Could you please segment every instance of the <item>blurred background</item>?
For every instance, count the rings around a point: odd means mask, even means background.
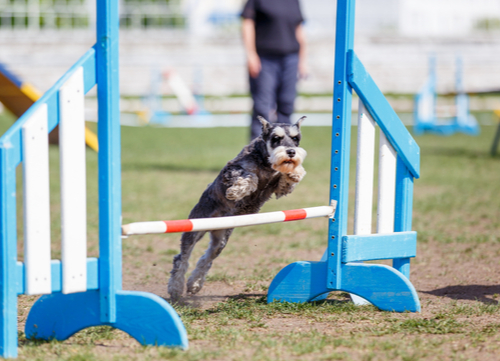
[[[181,98],[187,92],[196,98],[198,109],[211,114],[232,114],[231,124],[247,124],[252,103],[249,96],[245,56],[240,33],[240,13],[245,0],[120,0],[120,84],[122,99],[123,122],[133,124],[153,121],[168,124],[167,115],[192,112]],[[482,113],[477,116],[480,123],[496,122],[492,112],[500,107],[500,0],[357,0],[355,50],[365,66],[405,123],[412,123],[414,96],[424,84],[429,72],[429,58],[435,57],[437,92],[445,95],[456,91],[456,58],[461,58],[463,90],[470,94],[470,111]],[[95,41],[95,0],[0,0],[0,62],[14,74],[44,93]],[[318,114],[310,123],[327,124],[332,105],[331,98],[333,76],[336,0],[301,0],[308,43],[309,78],[299,82],[299,96],[296,102],[296,112]],[[96,106],[91,92],[88,103],[88,120],[94,120]],[[453,103],[452,95],[448,101],[445,96],[442,101]]]

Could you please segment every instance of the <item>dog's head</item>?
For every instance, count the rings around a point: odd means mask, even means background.
[[[302,122],[306,117],[301,117],[294,125],[280,123],[272,124],[267,121],[262,117],[259,116],[258,118],[262,125],[262,138],[266,145],[269,156],[269,160],[273,169],[282,173],[291,173],[297,166],[301,165],[305,158],[307,153],[304,149],[299,147],[301,136],[300,126]]]

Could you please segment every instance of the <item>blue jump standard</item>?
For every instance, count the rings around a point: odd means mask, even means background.
[[[407,311],[416,312],[420,311],[420,303],[416,290],[409,280],[410,268],[410,258],[416,255],[416,232],[411,232],[411,223],[413,199],[413,179],[420,177],[420,149],[400,120],[353,51],[354,36],[355,0],[338,0],[337,7],[332,136],[330,199],[338,201],[335,217],[329,220],[328,247],[322,260],[318,262],[304,261],[292,263],[281,270],[273,280],[269,288],[267,302],[293,302],[300,303],[324,299],[332,291],[345,291],[363,298],[382,310],[401,312]],[[367,110],[383,132],[397,153],[396,190],[394,233],[359,236],[347,236],[347,216],[350,150],[351,106],[353,89],[357,93]],[[393,259],[393,267],[376,264],[365,264],[359,262],[379,259]]]
[[[0,303],[3,312],[0,321],[0,357],[16,357],[18,342],[17,319],[17,295],[25,293],[25,265],[17,260],[16,187],[16,167],[23,161],[22,142],[22,127],[40,106],[46,106],[49,132],[59,124],[59,89],[78,68],[84,68],[84,94],[96,85],[99,105],[98,137],[99,145],[99,258],[87,258],[87,292],[61,294],[62,274],[60,260],[51,260],[52,293],[40,297],[31,309],[26,322],[25,332],[27,339],[64,340],[82,329],[93,326],[106,325],[122,330],[144,345],[160,345],[186,349],[188,345],[187,332],[178,314],[165,300],[153,294],[122,290],[121,203],[120,139],[118,65],[118,0],[97,1],[97,43],[90,49],[0,138],[0,258],[1,264],[0,281]]]

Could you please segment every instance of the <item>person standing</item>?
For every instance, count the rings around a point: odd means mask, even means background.
[[[242,28],[243,43],[246,53],[250,87],[253,103],[251,127],[251,139],[258,137],[261,132],[261,125],[257,118],[259,115],[268,120],[290,124],[290,117],[293,112],[298,77],[305,78],[307,74],[306,55],[306,45],[303,26],[303,19],[300,7],[299,0],[247,0],[241,15],[243,19]]]

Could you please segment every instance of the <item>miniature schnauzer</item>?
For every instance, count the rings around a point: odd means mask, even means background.
[[[270,199],[273,193],[279,198],[292,192],[295,187],[302,179],[306,173],[302,165],[307,152],[299,146],[301,138],[300,125],[306,117],[302,117],[294,125],[278,123],[272,124],[259,116],[262,127],[262,135],[256,138],[239,153],[237,157],[227,163],[213,183],[209,184],[196,205],[190,213],[189,218],[221,217],[257,213],[266,201]],[[184,232],[181,238],[181,252],[174,257],[171,275],[168,285],[168,292],[173,300],[177,300],[182,296],[184,289],[185,275],[189,265],[189,258],[196,243],[204,236],[205,232]],[[233,229],[210,231],[210,247],[199,260],[187,283],[187,291],[193,295],[200,291],[213,261],[221,252],[226,245]]]

